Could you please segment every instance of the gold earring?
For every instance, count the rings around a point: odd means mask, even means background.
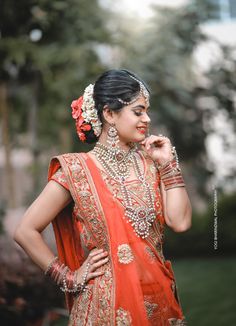
[[[114,148],[118,145],[119,141],[119,138],[117,130],[115,126],[115,124],[111,124],[108,129],[107,134],[107,141],[109,145],[113,148]]]

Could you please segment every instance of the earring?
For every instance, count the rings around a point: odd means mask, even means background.
[[[118,145],[119,141],[119,138],[117,130],[115,126],[115,124],[113,124],[109,126],[107,133],[107,141],[109,145],[113,148],[114,148]]]

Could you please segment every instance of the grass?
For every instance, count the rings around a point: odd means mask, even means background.
[[[175,273],[181,304],[189,326],[232,326],[236,325],[236,258],[211,258],[207,259],[191,259],[179,260],[175,262],[172,261],[173,267]]]
[[[172,261],[173,268],[175,273],[181,303],[188,325],[189,326],[236,326],[236,258],[202,258],[200,259],[188,259]],[[63,326],[67,325],[67,321],[63,320],[54,324],[56,326]]]

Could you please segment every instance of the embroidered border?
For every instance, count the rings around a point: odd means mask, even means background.
[[[185,319],[181,319],[172,318],[168,319],[169,325],[172,326],[187,326],[186,320]]]
[[[92,286],[94,285],[87,285],[87,287],[86,291],[81,294],[74,299],[74,301],[72,309],[70,315],[68,326],[80,325],[83,326],[90,324],[92,325],[92,321],[89,316],[91,314],[89,310],[90,303],[92,299]]]
[[[151,263],[155,263],[157,260],[157,258],[155,254],[149,246],[146,246],[145,249],[145,253],[147,257],[150,262]]]
[[[103,248],[109,252],[109,236],[107,230],[104,213],[100,202],[97,193],[92,177],[84,159],[81,154],[76,153],[65,154],[57,158],[60,162],[67,177],[70,188],[71,194],[78,209],[77,213],[78,213],[86,228],[94,240],[94,242],[98,248]],[[100,325],[106,324],[108,325],[112,323],[114,316],[113,310],[114,300],[113,296],[114,294],[114,285],[112,281],[112,273],[110,268],[109,276],[107,272],[100,279],[95,279],[95,283],[93,289],[93,294],[90,300],[89,314],[87,318],[91,319],[95,318],[96,323]]]

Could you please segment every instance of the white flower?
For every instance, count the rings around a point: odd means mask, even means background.
[[[91,124],[95,135],[96,135],[98,138],[101,133],[101,126],[102,124],[99,118],[98,119],[97,111],[95,108],[95,103],[93,97],[94,85],[91,84],[86,87],[86,88],[83,95],[82,114],[83,117],[86,122]]]

